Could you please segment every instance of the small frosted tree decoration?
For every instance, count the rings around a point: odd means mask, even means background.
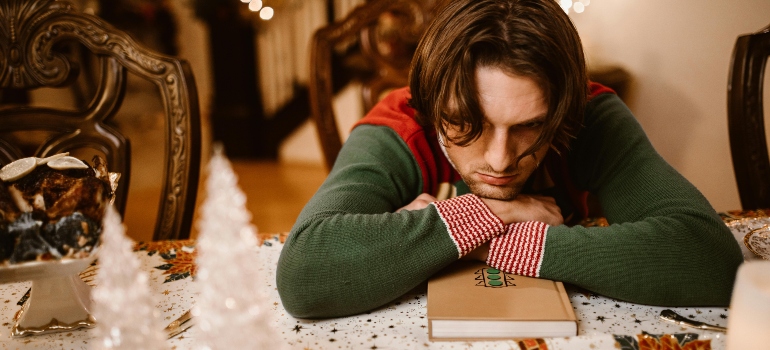
[[[200,349],[277,349],[281,348],[270,325],[269,308],[268,302],[262,290],[266,288],[258,270],[259,262],[256,228],[251,224],[251,215],[246,206],[246,197],[238,185],[236,176],[220,145],[216,145],[211,159],[207,167],[206,199],[201,208],[201,216],[198,222],[199,236],[197,243],[197,282],[200,286],[200,296],[192,313],[198,319],[196,332]]]
[[[111,204],[107,209],[103,222],[98,258],[99,269],[95,278],[96,286],[92,291],[94,306],[93,314],[97,322],[95,330],[96,342],[91,344],[93,349],[167,349],[163,328],[148,283],[148,274],[140,270],[140,260],[132,251],[133,242],[125,236],[125,229],[115,208]]]

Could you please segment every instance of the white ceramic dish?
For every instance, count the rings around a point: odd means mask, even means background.
[[[95,321],[90,312],[90,287],[84,283],[79,274],[93,263],[95,256],[93,251],[88,258],[25,262],[17,264],[0,266],[0,283],[8,283],[28,281],[33,281],[29,297],[14,318],[14,323],[11,336],[18,337],[72,330],[85,327],[90,328],[95,326]]]

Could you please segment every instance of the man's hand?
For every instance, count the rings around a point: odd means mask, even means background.
[[[540,221],[552,226],[562,225],[564,221],[560,209],[556,204],[555,199],[551,197],[539,195],[531,195],[519,194],[515,199],[508,201],[485,198],[481,198],[494,214],[498,216],[506,225],[512,223],[530,221]]]
[[[410,203],[407,205],[397,210],[396,212],[399,212],[403,210],[417,210],[426,208],[430,203],[437,201],[437,198],[428,194],[422,193]]]

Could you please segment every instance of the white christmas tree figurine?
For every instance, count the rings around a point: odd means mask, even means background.
[[[95,280],[96,286],[92,291],[92,296],[94,308],[93,313],[97,323],[95,330],[96,340],[91,349],[168,349],[162,327],[148,283],[148,274],[140,269],[140,260],[132,251],[133,242],[125,236],[125,229],[115,208],[111,204],[107,209],[103,222],[100,247],[98,253],[98,261],[99,269]]]
[[[207,167],[206,198],[201,207],[201,215],[198,224],[200,234],[197,243],[197,280],[200,290],[200,295],[192,313],[198,318],[196,334],[201,349],[280,349],[281,344],[271,326],[270,307],[264,293],[267,284],[260,276],[256,229],[251,223],[251,215],[246,206],[246,197],[238,185],[236,176],[229,161],[223,154],[222,147],[218,145]]]

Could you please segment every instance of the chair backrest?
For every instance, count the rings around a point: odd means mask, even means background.
[[[410,63],[420,37],[432,18],[435,11],[441,4],[442,0],[371,0],[356,8],[343,19],[321,28],[314,33],[311,44],[310,71],[310,98],[311,112],[317,128],[326,165],[330,170],[343,144],[332,104],[335,86],[353,74],[353,79],[361,80],[364,112],[368,112],[384,93],[391,89],[406,86],[408,82],[408,74]]]
[[[731,153],[742,207],[746,209],[770,208],[770,159],[768,152],[762,99],[763,95],[764,73],[770,51],[770,26],[756,33],[740,36],[737,40],[734,48],[728,84],[728,123]]]
[[[154,84],[162,100],[166,119],[164,145],[157,145],[158,151],[165,151],[165,159],[159,203],[159,207],[153,240],[189,238],[195,203],[199,174],[201,139],[197,93],[191,69],[185,61],[155,53],[133,41],[129,35],[114,28],[97,17],[76,11],[71,3],[59,0],[4,0],[0,5],[0,89],[5,91],[67,86],[74,83],[83,67],[73,60],[67,44],[78,43],[97,58],[101,73],[96,84],[95,97],[82,108],[47,108],[12,105],[0,106],[0,163],[6,164],[15,159],[33,155],[43,157],[62,152],[89,149],[103,156],[107,162],[109,171],[122,174],[116,193],[115,205],[122,215],[125,209],[131,170],[131,153],[129,141],[113,123],[113,117],[120,106],[126,91],[127,71]],[[14,134],[42,131],[46,136],[42,143],[31,148],[27,145],[20,145]]]

